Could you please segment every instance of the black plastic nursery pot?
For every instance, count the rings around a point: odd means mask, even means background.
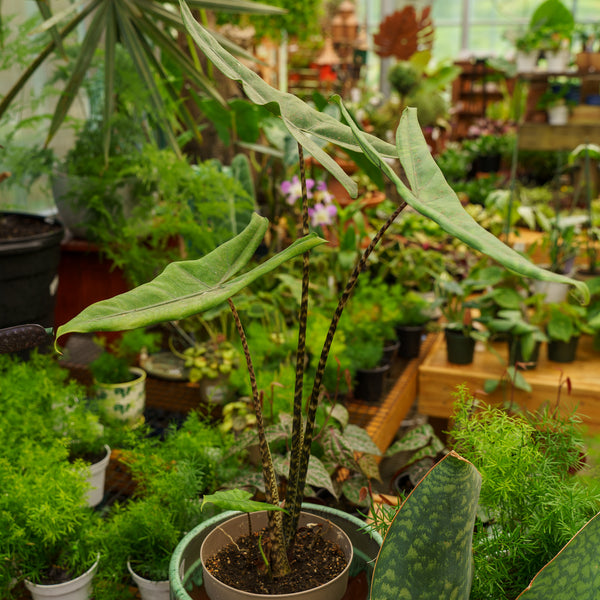
[[[325,506],[310,504],[303,504],[303,510],[328,520],[343,529],[352,542],[353,553],[348,591],[352,590],[351,598],[367,600],[374,563],[382,543],[382,537],[376,532],[367,530],[363,521],[342,511]],[[180,542],[172,556],[169,569],[170,595],[171,600],[192,600],[204,593],[201,577],[202,572],[200,550],[205,539],[211,531],[232,517],[241,514],[230,511],[218,515],[200,524],[186,535]],[[270,596],[264,596],[266,600]]]
[[[54,323],[54,309],[56,292],[58,285],[58,268],[60,257],[60,246],[64,233],[64,227],[55,219],[32,214],[0,212],[0,328],[30,323],[40,324],[45,327],[52,327]]]
[[[530,355],[527,359],[523,358],[520,339],[516,338],[510,338],[507,340],[509,353],[509,365],[513,366],[517,363],[520,363],[519,369],[524,370],[531,370],[536,368],[539,357],[539,353],[541,344],[540,342],[536,342]]]
[[[550,340],[548,343],[548,359],[553,362],[564,363],[569,363],[575,361],[577,348],[579,340],[579,336],[572,336],[568,342],[560,340]]]
[[[390,369],[390,365],[386,364],[370,369],[357,369],[356,376],[356,385],[354,391],[354,397],[370,403],[375,403],[379,401],[383,393],[386,376]]]
[[[396,331],[397,339],[399,343],[398,355],[400,358],[409,359],[415,358],[419,356],[424,330],[424,326],[418,325],[420,326],[397,326]]]
[[[398,341],[394,343],[390,343],[385,345],[383,349],[383,355],[381,361],[381,365],[391,365],[398,354],[399,349],[400,345]]]
[[[445,329],[445,336],[448,362],[461,365],[473,363],[475,341],[472,337],[465,335],[460,331],[449,329]]]

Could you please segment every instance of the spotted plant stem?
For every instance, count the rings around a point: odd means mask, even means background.
[[[279,497],[276,476],[270,451],[265,432],[262,410],[262,399],[259,393],[254,369],[247,342],[247,338],[237,311],[231,299],[227,299],[229,304],[238,333],[241,339],[244,354],[250,379],[254,410],[256,417],[256,424],[259,441],[259,447],[265,487],[265,496],[267,502],[275,505],[279,505]],[[269,537],[271,542],[270,561],[273,577],[279,577],[291,572],[285,549],[285,544],[283,534],[283,526],[282,511],[267,511]]]

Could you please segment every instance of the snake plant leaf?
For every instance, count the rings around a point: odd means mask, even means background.
[[[534,578],[526,589],[518,596],[518,600],[569,600],[573,598],[580,600],[597,600],[600,596],[600,569],[598,563],[598,548],[600,544],[600,513],[589,521]]]
[[[286,249],[249,271],[238,275],[239,271],[249,262],[267,230],[268,220],[254,213],[248,226],[239,234],[200,259],[172,263],[152,281],[112,298],[92,304],[57,330],[57,339],[64,334],[74,332],[119,331],[148,326],[162,322],[181,319],[217,306],[263,275],[273,270],[285,262],[325,242],[315,234],[310,234],[296,241]]]
[[[563,282],[574,286],[578,292],[583,303],[589,303],[590,294],[586,284],[563,275],[550,272],[535,265],[508,246],[476,222],[463,208],[456,194],[446,181],[430,152],[418,121],[415,108],[406,108],[403,112],[396,134],[397,155],[409,181],[410,189],[403,183],[399,177],[352,121],[339,96],[333,99],[339,104],[346,119],[350,124],[366,155],[377,164],[395,185],[402,198],[414,209],[433,220],[448,233],[459,239],[473,248],[482,252],[508,269],[521,275],[539,280]]]
[[[181,8],[183,21],[189,33],[208,58],[225,76],[241,83],[249,99],[256,104],[265,106],[269,111],[281,118],[292,136],[304,147],[333,175],[343,184],[352,196],[356,196],[357,192],[356,184],[318,144],[310,139],[310,134],[351,151],[361,152],[361,148],[354,137],[350,128],[330,115],[316,110],[295,96],[275,89],[269,85],[255,73],[243,65],[221,47],[215,38],[194,19],[184,0],[179,0]],[[375,137],[364,134],[382,156],[395,158],[396,154],[394,146]]]
[[[386,534],[376,562],[371,585],[371,600],[407,600],[411,599],[464,600],[469,599],[472,577],[472,540],[476,511],[481,485],[481,476],[475,467],[452,450],[427,473],[407,498],[393,520]]]

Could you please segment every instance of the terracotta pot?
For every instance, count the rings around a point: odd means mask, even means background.
[[[206,537],[200,549],[200,558],[202,565],[204,587],[207,594],[211,600],[264,600],[271,595],[251,593],[233,588],[216,579],[205,567],[205,560],[239,537],[248,533],[248,515],[242,514],[233,517],[211,531]],[[276,598],[292,598],[300,600],[341,600],[346,591],[350,566],[352,562],[353,550],[351,542],[343,530],[324,519],[312,514],[303,512],[300,516],[299,526],[314,522],[323,524],[323,537],[338,544],[344,553],[347,561],[345,570],[332,580],[316,588],[290,594],[276,594]],[[267,512],[251,513],[253,531],[267,527]]]

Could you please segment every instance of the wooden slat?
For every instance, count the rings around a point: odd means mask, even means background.
[[[600,353],[593,350],[591,336],[581,336],[576,362],[563,364],[548,361],[546,344],[541,345],[539,361],[535,369],[524,372],[524,377],[532,387],[532,393],[515,390],[513,399],[515,403],[529,410],[534,410],[546,402],[556,402],[560,376],[569,377],[572,387],[570,396],[564,387],[560,399],[560,410],[567,413],[576,409],[583,419],[583,425],[593,432],[600,432]],[[469,365],[454,365],[447,362],[444,336],[440,333],[419,369],[418,410],[423,414],[436,417],[447,418],[452,416],[454,399],[453,395],[458,385],[466,384],[472,394],[478,398],[494,404],[511,400],[509,393],[500,389],[487,396],[483,391],[484,382],[488,379],[497,379],[502,376],[508,352],[506,344],[493,344],[494,349],[502,358],[504,362],[483,346],[477,348],[473,363]]]
[[[591,143],[600,144],[600,123],[593,124],[585,123],[570,123],[566,125],[550,125],[543,123],[524,123],[519,129],[519,135],[518,139],[519,149],[526,150],[572,150],[580,144],[587,143]]]

